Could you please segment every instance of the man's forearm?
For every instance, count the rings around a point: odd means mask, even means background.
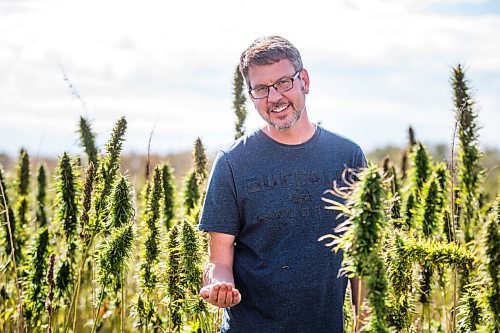
[[[209,263],[205,266],[202,281],[202,285],[205,286],[218,282],[225,282],[230,283],[234,286],[234,280],[232,270],[231,268],[227,268],[221,265],[217,265],[214,263]]]

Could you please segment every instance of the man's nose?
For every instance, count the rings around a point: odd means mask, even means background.
[[[272,86],[269,88],[268,101],[276,101],[282,98],[282,94],[278,92],[276,88],[273,86]]]

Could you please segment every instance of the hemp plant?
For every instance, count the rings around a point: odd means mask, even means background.
[[[440,228],[443,222],[444,200],[443,198],[444,194],[440,187],[439,181],[434,172],[430,177],[429,181],[425,184],[422,193],[422,200],[418,205],[418,213],[415,219],[417,227],[421,230],[421,239],[433,239],[435,235]],[[425,263],[421,266],[420,277],[420,301],[423,305],[422,314],[422,325],[424,324],[426,312],[429,312],[429,304],[431,303],[432,283],[432,278],[434,274],[434,270],[429,263]],[[429,322],[430,327],[430,313],[427,318]]]
[[[453,68],[451,81],[454,94],[453,100],[458,128],[459,149],[458,160],[459,203],[461,208],[460,225],[464,235],[464,241],[468,244],[474,237],[474,233],[475,223],[478,219],[479,202],[479,185],[483,171],[480,165],[480,160],[481,154],[479,150],[478,135],[477,114],[474,110],[474,101],[471,95],[468,81],[465,77],[465,73],[462,65],[458,64]]]
[[[428,180],[430,176],[432,171],[431,164],[431,158],[424,145],[418,143],[414,147],[412,159],[413,163],[412,174],[412,182],[416,190],[416,194],[418,201],[420,201],[422,192],[425,184]]]
[[[412,313],[415,307],[412,293],[414,286],[413,282],[412,269],[413,262],[404,254],[404,233],[400,230],[396,230],[391,236],[389,242],[387,260],[387,276],[390,284],[391,290],[388,301],[389,312],[388,319],[389,324],[399,332],[405,329],[409,331],[411,325]]]
[[[390,213],[392,221],[395,226],[400,227],[401,221],[401,199],[400,186],[397,173],[395,167],[391,162],[388,156],[383,160],[383,173],[384,177],[387,181],[388,190],[387,188],[388,203],[390,201]]]
[[[413,148],[417,143],[416,139],[415,138],[415,134],[413,128],[409,125],[408,132],[408,144],[407,148],[403,150],[401,160],[401,180],[405,180],[407,176],[408,164],[408,157],[411,153],[413,149]]]
[[[172,168],[169,164],[165,164],[161,167],[162,177],[162,186],[163,198],[162,203],[163,223],[168,231],[172,226],[173,220],[175,216],[175,181]]]
[[[83,198],[81,207],[80,226],[80,251],[82,255],[79,268],[77,274],[73,283],[74,287],[70,305],[65,320],[63,332],[66,332],[68,323],[69,323],[72,311],[78,308],[79,293],[80,291],[82,274],[87,256],[90,249],[94,231],[90,224],[90,214],[92,199],[92,193],[94,184],[95,172],[94,164],[90,161],[86,169],[83,190]],[[76,310],[74,311],[73,327],[75,326],[76,318]]]
[[[109,210],[108,221],[106,225],[109,231],[106,240],[100,246],[97,253],[97,261],[98,265],[97,280],[101,289],[98,299],[97,309],[101,308],[107,290],[111,291],[116,293],[121,290],[121,303],[125,301],[123,294],[124,281],[125,275],[125,260],[130,257],[134,239],[133,221],[134,213],[132,202],[131,186],[125,176],[120,175],[111,193],[111,200],[108,210]],[[123,333],[124,327],[124,307],[120,306],[121,330]],[[96,312],[94,319],[92,331],[96,329],[97,325],[100,321],[99,312]]]
[[[100,231],[107,218],[107,213],[106,208],[108,204],[108,200],[119,169],[120,156],[124,139],[124,135],[127,127],[127,123],[124,117],[120,117],[113,128],[111,136],[105,147],[106,154],[99,163],[96,174],[95,184],[94,209],[94,219],[93,223],[96,233]]]
[[[126,219],[121,221],[120,226],[114,227],[111,232],[110,236],[98,251],[98,270],[97,279],[101,289],[97,307],[100,308],[105,294],[106,289],[111,288],[111,290],[116,291],[123,287],[123,283],[126,259],[130,257],[134,239],[133,223],[131,223],[132,214],[131,210],[127,216],[123,215]],[[99,313],[96,312],[92,329],[92,333],[95,332],[99,319]],[[124,327],[123,316],[121,316],[122,332]]]
[[[152,297],[158,283],[158,263],[160,250],[159,247],[159,240],[160,230],[158,225],[160,218],[160,203],[162,191],[161,169],[158,165],[153,172],[153,181],[152,188],[148,197],[145,211],[142,218],[145,223],[145,238],[139,270],[139,283],[141,292],[134,307],[138,318],[137,326],[148,329],[152,318],[159,322],[152,322],[156,327],[160,327],[159,316],[155,315],[156,306]]]
[[[487,261],[486,268],[490,282],[487,292],[487,302],[492,318],[490,324],[491,332],[500,333],[500,195],[498,195],[486,224],[486,236],[484,241],[484,245]]]
[[[66,244],[66,251],[56,277],[56,284],[59,295],[67,297],[71,294],[72,283],[71,278],[73,274],[75,261],[75,254],[77,246],[75,237],[78,226],[78,186],[77,177],[73,169],[72,163],[68,154],[64,152],[60,159],[58,168],[56,174],[56,178],[57,196],[56,201],[57,219],[61,225]]]
[[[412,166],[409,172],[410,174],[410,183],[407,191],[409,192],[403,204],[404,220],[408,230],[417,227],[415,224],[415,213],[418,209],[419,202],[422,202],[422,194],[424,186],[430,176],[431,172],[430,157],[425,147],[421,143],[417,143],[412,149],[411,159],[412,161]]]
[[[27,236],[25,233],[28,222],[29,206],[29,194],[30,172],[30,165],[29,156],[26,150],[23,148],[20,152],[17,168],[16,177],[17,198],[15,206],[16,221],[17,225],[13,230],[17,231],[13,234],[14,242],[19,244],[19,251],[16,251],[16,259],[20,261],[23,259],[23,255],[22,250],[26,241]]]
[[[65,151],[60,159],[57,174],[57,213],[58,219],[61,223],[65,237],[68,243],[70,243],[78,228],[78,196],[77,179],[73,169],[71,160],[68,154]]]
[[[348,199],[345,205],[329,198],[322,198],[322,200],[330,204],[327,209],[339,210],[346,219],[335,229],[336,235],[326,235],[320,238],[320,241],[329,238],[334,240],[326,246],[333,246],[333,251],[343,251],[343,259],[341,271],[351,277],[357,277],[366,281],[367,287],[370,291],[367,301],[371,311],[365,332],[389,332],[386,303],[387,293],[387,282],[384,265],[381,259],[381,247],[384,236],[384,229],[387,223],[385,213],[386,188],[383,177],[379,168],[370,163],[367,168],[358,174],[359,181],[353,184],[345,181],[352,191],[350,195],[336,187],[324,192]],[[357,300],[357,308],[361,310],[361,305]]]
[[[79,127],[80,138],[82,147],[84,147],[86,155],[87,153],[88,162],[92,162],[97,168],[98,164],[98,153],[95,142],[95,135],[91,128],[91,121],[83,116],[80,116]]]
[[[110,215],[109,214],[108,222],[106,226],[108,230],[122,227],[123,225],[128,223],[133,218],[134,214],[133,204],[132,203],[131,186],[127,178],[123,175],[119,175],[118,179],[113,189],[111,196],[111,201],[109,207],[108,207]]]
[[[4,241],[5,245],[5,254],[9,257],[14,249],[15,258],[19,258],[19,252],[21,248],[19,242],[15,242],[16,228],[16,222],[15,215],[10,203],[8,196],[7,187],[5,181],[5,173],[1,164],[0,165],[0,222],[4,226],[5,232],[4,231],[5,239]]]
[[[200,138],[196,138],[195,145],[193,151],[193,168],[188,173],[185,178],[184,201],[184,206],[186,211],[186,215],[191,215],[193,221],[197,221],[201,203],[203,197],[201,189],[207,177],[207,160],[206,153]]]
[[[47,332],[52,333],[52,319],[54,308],[54,292],[55,288],[54,273],[55,259],[55,255],[53,252],[49,257],[49,261],[47,270],[46,281],[47,286],[48,290],[45,302],[45,307],[47,311],[48,319],[48,328]]]
[[[201,288],[201,278],[203,273],[202,268],[202,260],[201,247],[199,235],[192,224],[185,219],[182,224],[182,228],[180,234],[181,275],[182,281],[182,285],[185,291],[184,298],[187,299],[186,306],[186,313],[194,317],[196,324],[200,327],[202,331],[208,331],[210,326],[208,309],[205,301],[198,296],[198,293]]]
[[[246,119],[248,112],[245,105],[246,101],[245,90],[245,84],[243,76],[238,66],[237,66],[233,76],[233,109],[236,117],[235,124],[235,139],[237,139],[244,135],[245,132],[244,127],[244,123]]]
[[[201,197],[200,190],[198,185],[196,173],[194,169],[191,169],[188,173],[185,178],[185,186],[183,195],[184,197],[184,207],[187,215],[191,215],[194,210],[196,210]]]
[[[47,217],[45,209],[46,203],[46,189],[47,185],[46,174],[45,169],[43,165],[41,165],[38,170],[37,183],[36,209],[36,220],[39,226],[42,227],[46,226],[47,222]]]
[[[168,298],[169,320],[169,332],[180,332],[182,327],[182,308],[181,303],[184,298],[184,290],[182,282],[181,269],[181,255],[179,237],[179,225],[175,224],[170,230],[168,234],[167,248],[168,252],[167,257],[167,290]]]
[[[31,252],[30,259],[32,265],[30,266],[26,283],[27,287],[28,287],[25,300],[25,316],[27,324],[29,328],[35,328],[41,326],[41,322],[40,320],[45,308],[45,280],[49,242],[48,231],[46,227],[42,227],[38,232],[35,238],[35,242]]]
[[[200,186],[207,178],[207,158],[205,149],[202,142],[200,138],[196,138],[193,153],[194,168],[198,185]]]

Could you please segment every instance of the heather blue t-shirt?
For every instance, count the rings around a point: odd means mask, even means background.
[[[338,274],[342,258],[340,254],[335,254],[317,238],[329,233],[342,221],[336,218],[338,212],[324,209],[325,203],[321,200],[324,190],[331,189],[334,179],[340,184],[344,168],[361,168],[366,164],[364,154],[358,145],[318,126],[312,138],[303,144],[295,145],[281,144],[273,140],[260,130],[243,137],[226,149],[219,151],[212,169],[200,222],[199,229],[235,235],[233,273],[236,287],[242,295],[242,300],[238,305],[224,310],[221,332],[343,332],[343,304],[347,279]]]

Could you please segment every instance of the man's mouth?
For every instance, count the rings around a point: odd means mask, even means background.
[[[288,108],[289,104],[288,103],[286,104],[280,104],[273,107],[270,111],[271,112],[275,113],[279,113],[283,111]]]

